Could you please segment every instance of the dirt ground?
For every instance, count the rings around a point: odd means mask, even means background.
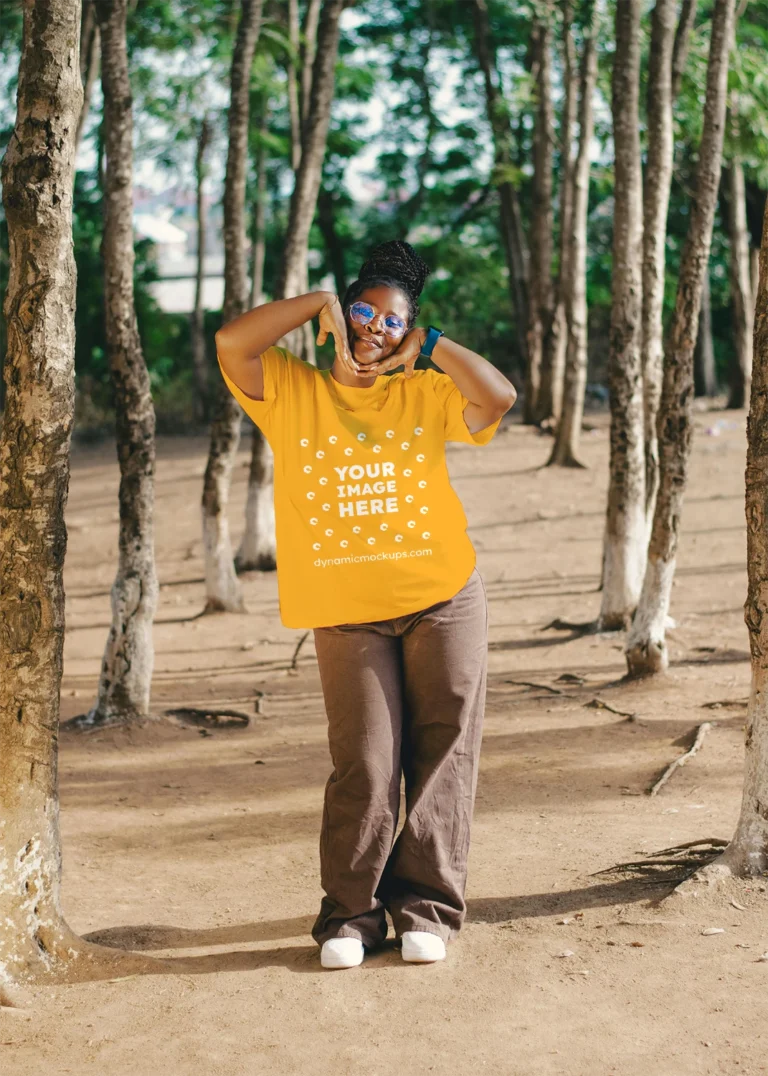
[[[320,900],[317,847],[324,784],[330,770],[320,688],[311,632],[289,671],[301,632],[280,626],[275,574],[251,574],[245,582],[249,614],[196,618],[203,601],[199,506],[206,447],[202,440],[164,440],[159,448],[157,553],[161,592],[157,621],[154,705],[158,714],[179,705],[229,707],[251,715],[250,727],[202,735],[199,729],[162,726],[132,733],[63,731],[60,747],[65,914],[77,932],[165,959],[150,973],[34,990],[30,1007],[0,1014],[0,1071],[5,1076],[220,1076],[465,1076],[727,1076],[767,1074],[768,988],[766,886],[755,881],[657,903],[662,887],[595,872],[681,842],[730,835],[738,815],[749,664],[742,606],[746,592],[743,486],[745,437],[742,413],[697,414],[694,461],[672,608],[671,672],[660,684],[615,685],[624,670],[621,635],[582,636],[542,629],[555,618],[586,621],[596,615],[608,444],[605,419],[584,440],[585,471],[546,470],[551,440],[506,421],[489,447],[449,445],[450,472],[465,506],[490,601],[490,663],[483,755],[471,850],[467,924],[442,965],[408,966],[391,945],[352,971],[322,971],[309,931]],[[116,565],[117,471],[111,446],[75,449],[68,515],[67,612],[63,718],[71,718],[91,705],[109,621],[109,591]],[[644,792],[704,720],[717,721],[698,755],[653,799]],[[236,535],[242,521],[249,445],[245,440],[238,463],[230,517]],[[637,716],[633,721],[598,705],[596,700]]]

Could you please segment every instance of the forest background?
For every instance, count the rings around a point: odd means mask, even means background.
[[[473,45],[473,4],[446,0],[362,0],[342,12],[333,106],[316,213],[308,239],[308,287],[329,287],[342,293],[375,242],[407,236],[434,269],[422,297],[423,323],[434,322],[491,360],[522,390],[525,379],[499,226],[499,192],[483,77]],[[185,225],[188,255],[196,256],[195,192],[200,180],[209,216],[208,250],[219,251],[231,58],[240,5],[229,0],[140,0],[129,5],[127,35],[134,105],[134,164],[137,190],[151,188],[170,222]],[[251,74],[251,117],[246,197],[250,278],[260,257],[263,300],[272,298],[285,240],[293,180],[289,72],[293,60],[288,3],[266,3]],[[113,431],[112,392],[105,337],[101,262],[104,147],[101,90],[93,71],[79,152],[74,205],[74,239],[78,273],[76,361],[76,438],[104,437]],[[612,13],[599,4],[598,65],[587,234],[587,290],[589,333],[588,407],[605,404],[610,319],[613,162],[611,113]],[[135,279],[137,319],[161,433],[191,431],[204,411],[196,405],[191,312],[164,309],[152,288],[161,271],[152,238],[137,238]],[[768,1],[751,0],[737,21],[729,88],[741,121],[726,133],[724,169],[737,156],[744,168],[746,225],[752,252],[758,251],[768,173],[768,83],[764,60],[768,39]],[[489,4],[499,78],[514,137],[510,170],[525,222],[533,212],[536,111],[535,28],[537,3]],[[672,311],[701,125],[711,3],[699,3],[675,111],[675,158],[666,241],[665,321]],[[718,203],[697,356],[697,392],[727,391],[737,362],[729,265],[728,184],[723,182]],[[0,6],[0,155],[12,131],[21,34],[21,4],[6,0]],[[553,207],[562,173],[563,77],[562,25],[555,25],[551,40]],[[213,335],[221,322],[220,309],[205,310],[204,331],[209,377],[216,378]],[[644,13],[641,122],[647,93],[650,3]],[[0,294],[8,284],[7,233],[0,209]],[[317,353],[318,366],[331,365],[331,343]],[[553,211],[555,273],[560,214]],[[6,338],[0,314],[0,367]],[[206,140],[201,169],[198,161],[201,138]]]

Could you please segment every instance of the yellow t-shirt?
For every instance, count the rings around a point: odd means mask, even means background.
[[[449,375],[431,369],[415,371],[409,380],[402,371],[378,376],[372,387],[347,386],[283,348],[275,346],[263,353],[264,401],[250,399],[222,372],[225,382],[248,416],[259,426],[273,451],[277,574],[281,621],[288,628],[309,628],[387,619],[415,612],[454,596],[469,579],[476,560],[461,502],[450,483],[445,454],[446,440],[484,446],[492,439],[501,419],[473,435],[468,429],[462,412],[468,402]]]

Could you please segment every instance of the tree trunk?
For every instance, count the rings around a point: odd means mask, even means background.
[[[321,0],[307,0],[300,49],[301,83],[300,109],[302,128],[304,130],[310,110],[313,70],[316,53],[318,25],[321,5]]]
[[[551,63],[551,35],[552,3],[548,0],[542,9],[542,18],[533,25],[533,64],[536,98],[533,140],[533,181],[531,217],[529,232],[530,260],[528,328],[528,376],[524,403],[527,421],[539,423],[552,418],[552,393],[551,340],[554,300],[552,273],[553,243],[553,117]]]
[[[286,63],[287,87],[287,94],[289,109],[290,130],[291,166],[292,170],[297,174],[301,158],[302,139],[301,134],[302,123],[300,111],[296,64],[293,58],[293,54],[298,54],[300,32],[298,0],[288,0],[288,36],[292,51],[288,53],[288,59]]]
[[[474,42],[477,58],[484,77],[487,111],[494,142],[494,166],[491,183],[499,190],[500,208],[500,231],[508,273],[508,279],[520,361],[523,369],[528,372],[527,326],[528,322],[528,251],[517,192],[512,179],[513,163],[513,150],[509,114],[501,91],[491,39],[487,4],[486,0],[474,0]]]
[[[733,336],[732,352],[730,362],[730,390],[728,408],[743,408],[749,405],[751,378],[754,319],[750,265],[749,242],[746,220],[746,204],[743,166],[738,158],[734,158],[727,169],[728,193],[728,227],[730,247],[729,266]]]
[[[332,272],[337,293],[341,298],[344,294],[347,286],[343,244],[336,231],[336,218],[333,192],[321,187],[318,202],[318,223],[324,239],[328,261]]]
[[[225,181],[224,204],[225,289],[222,319],[224,324],[245,312],[248,297],[245,248],[245,195],[248,140],[250,74],[254,52],[260,29],[263,0],[242,0],[231,70],[231,95],[228,119],[229,141]],[[245,612],[242,590],[235,572],[227,513],[232,471],[239,443],[242,410],[220,378],[216,415],[212,424],[210,448],[204,481],[202,507],[206,589],[205,612],[224,611]]]
[[[640,0],[627,0],[616,5],[616,40],[612,84],[612,103],[615,161],[611,328],[610,333],[609,382],[611,416],[610,451],[610,474],[603,560],[603,590],[599,624],[604,631],[627,627],[636,607],[645,568],[646,542],[644,428],[641,321],[642,291],[642,183],[639,130]]]
[[[571,0],[565,0],[563,7],[563,81],[564,103],[561,117],[560,140],[560,173],[559,192],[560,216],[558,269],[554,289],[554,306],[550,332],[545,340],[544,368],[548,374],[542,389],[542,411],[548,411],[543,420],[550,416],[556,428],[560,420],[563,405],[564,377],[568,332],[566,309],[566,292],[571,272],[570,264],[573,226],[574,171],[575,165],[572,153],[572,141],[577,118],[578,102],[575,48],[572,31],[573,9]]]
[[[711,307],[711,296],[708,266],[703,276],[701,301],[696,346],[694,356],[694,384],[695,396],[714,397],[717,391],[714,348],[712,332]]]
[[[197,418],[201,423],[209,420],[209,405],[211,389],[206,351],[203,296],[205,269],[205,255],[207,236],[207,219],[204,189],[204,182],[206,174],[205,157],[212,133],[210,119],[206,113],[201,123],[198,139],[196,163],[197,255],[194,310],[191,321],[193,369],[196,389],[196,406]]]
[[[667,220],[673,165],[674,141],[672,104],[672,66],[675,41],[676,0],[656,0],[652,16],[647,98],[647,161],[644,186],[642,292],[642,359],[644,394],[645,481],[646,518],[649,529],[652,522],[658,483],[658,444],[656,421],[661,394],[663,359],[663,314]]]
[[[550,465],[580,467],[579,448],[587,374],[587,342],[588,332],[586,288],[587,230],[591,146],[594,126],[593,101],[597,76],[596,18],[594,0],[589,11],[590,21],[586,28],[579,83],[579,148],[573,176],[573,203],[568,272],[563,276],[567,335],[566,340],[565,375],[562,415],[558,424]]]
[[[148,719],[154,655],[152,628],[158,593],[154,556],[155,417],[148,374],[141,349],[134,304],[133,189],[133,136],[132,101],[126,50],[126,0],[104,0],[97,7],[103,52],[102,81],[106,143],[103,256],[107,347],[114,390],[118,460],[120,465],[118,567],[111,593],[112,623],[105,649],[96,703],[84,719],[87,724],[126,723]]]
[[[245,514],[245,528],[235,561],[238,572],[249,570],[271,571],[276,569],[276,546],[274,500],[274,458],[272,450],[259,427],[254,424],[252,436],[252,449]]]
[[[89,112],[93,88],[98,74],[100,59],[100,31],[96,17],[94,0],[84,0],[83,4],[80,41],[80,71],[84,88],[82,108],[78,120],[75,138],[75,148],[76,154],[80,146]]]
[[[309,291],[307,261],[309,233],[316,209],[333,99],[339,39],[339,18],[345,6],[344,0],[325,0],[319,20],[309,109],[303,129],[300,158],[291,200],[288,225],[280,271],[274,291],[274,299],[293,297]],[[273,489],[273,456],[271,448],[258,427],[254,425],[244,534],[236,557],[237,570],[273,570],[276,566],[276,546],[274,530]],[[285,345],[305,361],[315,363],[313,326],[310,320],[285,337]]]
[[[761,267],[755,319],[753,383],[747,429],[746,499],[748,592],[745,607],[745,618],[750,640],[752,680],[746,723],[746,762],[741,811],[734,835],[722,856],[699,874],[713,876],[721,874],[762,875],[768,870],[768,779],[768,206],[767,202],[760,257]]]
[[[725,115],[729,53],[732,40],[734,0],[714,0],[703,128],[696,172],[695,194],[690,207],[690,222],[681,258],[675,310],[665,350],[663,384],[658,426],[659,436],[660,481],[648,554],[648,562],[638,609],[626,644],[629,675],[647,675],[665,671],[668,661],[664,625],[668,614],[691,441],[693,389],[693,356],[697,332],[703,280],[707,271],[721,167]]]
[[[253,214],[251,272],[250,308],[260,305],[264,300],[265,225],[266,215],[267,186],[265,137],[267,133],[269,113],[266,101],[262,111],[259,128],[259,139],[256,159],[257,185],[256,197],[252,210]]]
[[[0,1004],[11,999],[4,992],[11,983],[42,976],[69,959],[74,938],[62,919],[59,897],[61,854],[58,814],[57,743],[65,609],[62,575],[67,539],[64,517],[69,481],[69,449],[74,413],[74,378],[76,265],[73,254],[72,225],[75,131],[84,98],[78,63],[80,6],[77,0],[25,0],[15,128],[2,163],[2,190],[9,237],[10,273],[4,304],[7,325],[6,404],[0,439],[0,787]]]
[[[288,298],[302,293],[307,287],[306,267],[309,232],[316,208],[333,98],[339,38],[339,18],[345,5],[343,0],[325,0],[320,17],[317,38],[317,49],[313,69],[312,90],[300,162],[291,201],[283,257],[275,291],[275,298]]]

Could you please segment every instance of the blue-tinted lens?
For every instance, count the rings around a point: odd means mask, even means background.
[[[366,324],[374,318],[375,314],[373,308],[368,304],[360,302],[355,302],[350,309],[350,316],[356,321],[362,324]]]
[[[390,335],[400,335],[405,329],[405,323],[398,317],[393,315],[386,318],[384,324],[386,332]]]

